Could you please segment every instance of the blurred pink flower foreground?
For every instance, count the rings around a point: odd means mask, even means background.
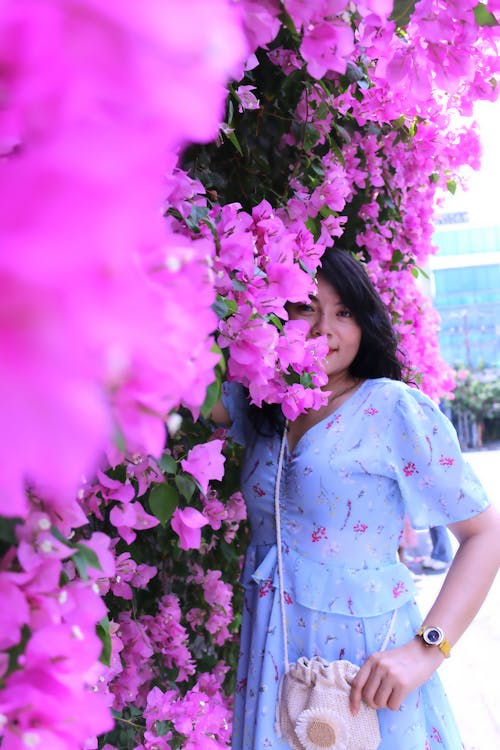
[[[25,515],[25,482],[34,483],[58,497],[71,496],[85,472],[94,470],[100,453],[118,432],[125,448],[159,454],[165,441],[164,418],[183,399],[191,408],[201,405],[215,357],[209,353],[215,320],[210,308],[214,298],[207,263],[211,251],[207,242],[194,243],[172,236],[162,215],[162,176],[175,165],[175,152],[184,142],[214,139],[222,116],[228,78],[238,77],[247,52],[236,9],[226,0],[192,0],[186,4],[166,1],[96,0],[3,0],[0,12],[0,149],[1,229],[0,270],[0,391],[2,474],[0,479],[1,515]]]

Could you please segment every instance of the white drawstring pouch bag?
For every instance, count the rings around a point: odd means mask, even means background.
[[[302,657],[296,662],[290,665],[283,677],[280,689],[277,710],[277,732],[287,740],[293,750],[376,750],[381,742],[377,713],[362,702],[358,714],[354,716],[350,713],[349,698],[351,683],[360,668],[346,660],[330,662],[316,656],[311,659]]]

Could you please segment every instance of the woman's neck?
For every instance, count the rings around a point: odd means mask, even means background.
[[[331,378],[324,389],[328,394],[328,403],[330,404],[339,399],[343,396],[348,394],[358,386],[362,382],[362,378],[357,378],[347,375],[340,378]]]

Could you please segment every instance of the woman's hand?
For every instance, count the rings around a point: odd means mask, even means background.
[[[397,711],[408,695],[421,685],[426,682],[443,661],[444,657],[439,648],[426,646],[421,639],[415,639],[400,647],[372,654],[361,667],[353,681],[350,696],[350,708],[353,715],[357,715],[362,700],[373,709],[387,708]]]

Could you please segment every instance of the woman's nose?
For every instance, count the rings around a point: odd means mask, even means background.
[[[324,335],[328,335],[331,331],[331,321],[329,316],[322,312],[318,316],[315,322],[314,331],[313,331],[316,336]]]

